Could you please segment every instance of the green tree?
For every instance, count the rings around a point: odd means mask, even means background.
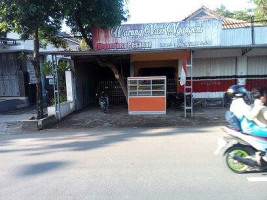
[[[255,9],[250,9],[235,11],[232,12],[226,9],[227,8],[223,5],[222,5],[218,8],[215,11],[221,15],[232,18],[246,21],[250,21],[251,19],[251,14],[249,13],[254,13],[254,20],[264,24],[267,24],[267,0],[250,0],[256,5]]]
[[[125,7],[127,3],[126,0],[95,0],[91,1],[85,0],[62,0],[62,8],[65,15],[66,23],[71,29],[75,35],[80,34],[84,40],[91,50],[93,49],[92,40],[92,28],[97,27],[106,28],[115,26],[121,24],[122,21],[126,21],[128,16],[128,12]],[[100,66],[109,67],[113,72],[115,77],[119,82],[123,91],[125,96],[127,96],[127,88],[123,79],[117,68],[113,63],[111,59],[108,59],[104,61],[98,58],[98,62]]]
[[[66,71],[70,70],[70,66],[67,61],[63,60],[60,60],[57,64],[54,60],[54,65],[57,65],[58,80],[58,84],[60,93],[59,98],[59,103],[61,103],[65,101],[67,101],[66,81],[65,75],[65,71]],[[53,62],[49,61],[45,61],[42,66],[41,70],[44,76],[52,76],[53,74]],[[52,105],[55,105],[56,103],[56,98],[54,97],[51,102],[48,102]]]
[[[37,118],[39,119],[43,117],[43,103],[41,82],[40,65],[40,55],[39,51],[40,47],[40,40],[44,39],[44,40],[52,43],[57,47],[64,44],[63,38],[58,38],[57,34],[61,27],[63,16],[61,10],[60,5],[58,0],[49,1],[45,0],[2,0],[0,3],[0,29],[4,32],[10,30],[15,32],[21,35],[21,39],[25,40],[28,39],[33,39],[34,47],[33,55],[30,59],[34,67],[37,81],[36,86],[37,90],[36,94],[37,98]]]
[[[223,16],[227,17],[241,20],[248,21],[252,18],[251,17],[249,14],[252,10],[251,9],[247,9],[243,11],[234,11],[232,12],[226,9],[227,8],[223,5],[222,5],[214,11],[218,12],[217,13]]]
[[[263,23],[267,24],[267,22],[262,20],[267,20],[267,0],[253,0],[253,1],[257,6],[254,10],[255,19],[258,21],[263,21]]]

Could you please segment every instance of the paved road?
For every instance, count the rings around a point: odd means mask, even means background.
[[[103,200],[132,199],[138,199],[196,200],[200,199],[209,200],[234,200],[238,199],[253,200],[267,200],[267,173],[256,173],[241,175],[234,174],[225,167],[221,157],[213,155],[220,127],[202,128],[167,128],[154,128],[148,129],[142,128],[128,129],[78,129],[74,130],[52,129],[40,133],[13,135],[0,135],[0,199],[10,200],[31,199],[37,200],[58,199],[62,200],[75,199],[99,199]]]

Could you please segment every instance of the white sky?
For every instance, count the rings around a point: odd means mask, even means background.
[[[253,8],[254,4],[249,2],[252,0],[128,0],[128,6],[130,17],[126,23],[128,24],[145,23],[168,22],[175,22],[180,21],[204,5],[210,9],[215,9],[221,5],[221,4],[225,5],[227,9],[231,11],[238,10],[243,10],[247,8]],[[63,23],[63,31],[70,32],[70,29]]]
[[[255,5],[252,3],[250,3],[250,0],[128,0],[128,5],[129,13],[131,17],[126,23],[129,24],[144,23],[167,22],[173,22],[180,21],[204,5],[210,9],[215,9],[221,5],[221,4],[225,5],[227,9],[231,11],[238,10],[243,10],[247,8],[251,8]]]

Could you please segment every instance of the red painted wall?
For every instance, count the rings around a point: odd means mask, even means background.
[[[197,80],[193,80],[193,92],[226,92],[228,88],[232,85],[238,84],[237,83],[237,79],[235,78],[231,79],[209,79]],[[245,88],[249,91],[256,87],[265,88],[267,87],[267,78],[247,78]],[[181,93],[182,92],[184,91],[182,86],[179,85],[178,89]],[[187,81],[187,85],[190,85],[190,83],[191,82]]]

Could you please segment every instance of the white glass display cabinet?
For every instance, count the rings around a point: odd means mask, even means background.
[[[128,110],[129,114],[166,114],[166,77],[164,76],[152,76],[150,77],[128,77],[127,81],[128,91]]]

